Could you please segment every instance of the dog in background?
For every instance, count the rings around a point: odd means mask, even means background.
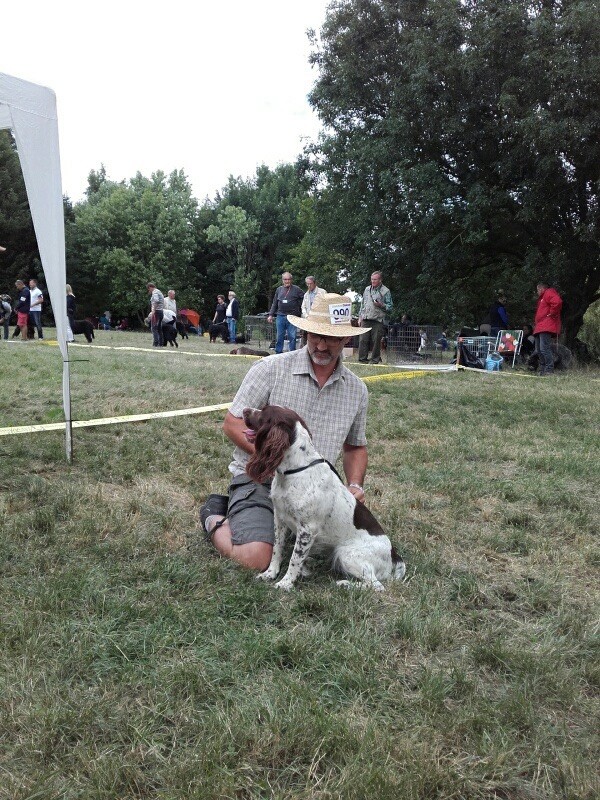
[[[228,327],[226,322],[221,323],[211,323],[209,330],[209,339],[211,343],[216,343],[217,337],[220,335],[224,343],[229,343],[229,332]]]
[[[72,331],[74,335],[78,335],[83,334],[90,345],[94,338],[94,329],[92,324],[89,320],[85,319],[83,320],[74,320],[71,325]]]
[[[245,346],[241,346],[231,350],[230,355],[249,355],[254,356],[265,357],[270,355],[269,351],[261,350]]]
[[[243,413],[247,436],[254,444],[255,450],[246,467],[247,474],[254,482],[263,483],[272,477],[271,494],[274,508],[275,540],[271,562],[267,570],[258,577],[264,580],[274,580],[280,572],[286,534],[289,530],[297,537],[286,574],[276,585],[280,589],[290,590],[304,570],[308,553],[328,555],[334,569],[358,580],[359,584],[380,591],[385,590],[382,581],[403,579],[405,572],[405,565],[376,519],[364,504],[358,502],[344,485],[332,466],[321,457],[314,447],[309,430],[303,420],[292,410],[277,406],[267,406],[262,410],[246,408]],[[350,581],[342,580],[337,585],[350,585]]]

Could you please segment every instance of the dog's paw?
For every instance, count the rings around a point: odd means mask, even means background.
[[[286,591],[290,591],[295,587],[292,581],[285,577],[279,581],[275,584],[275,588]]]
[[[263,572],[256,575],[256,579],[267,582],[272,581],[277,577],[277,572],[269,568]]]

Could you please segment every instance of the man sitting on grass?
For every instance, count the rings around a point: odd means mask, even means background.
[[[343,467],[349,490],[359,502],[364,502],[363,483],[367,466],[367,454],[365,430],[368,395],[365,384],[341,363],[342,349],[351,337],[368,333],[368,328],[357,329],[351,326],[351,300],[347,297],[331,293],[315,299],[307,318],[290,316],[290,323],[308,333],[307,345],[301,349],[270,357],[257,362],[247,373],[224,420],[224,432],[236,446],[229,469],[233,475],[228,496],[210,495],[200,510],[201,522],[215,548],[223,555],[249,568],[264,571],[270,563],[274,540],[273,510],[269,484],[255,484],[246,474],[245,467],[255,447],[244,433],[243,409],[247,407],[262,408],[269,404],[291,408],[305,420],[312,434],[315,445],[320,454],[333,464],[343,450]]]

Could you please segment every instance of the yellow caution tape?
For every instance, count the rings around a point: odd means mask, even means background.
[[[72,428],[80,428],[113,424],[135,422],[181,416],[194,415],[230,409],[231,403],[224,403],[215,405],[170,411],[102,418],[72,422]],[[64,430],[66,426],[65,422],[37,425],[0,428],[0,436],[56,430]]]
[[[366,383],[381,381],[388,381],[410,379],[427,375],[436,374],[435,371],[418,370],[420,371],[408,371],[363,377],[362,381]]]

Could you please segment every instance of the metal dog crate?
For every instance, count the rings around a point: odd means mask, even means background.
[[[254,316],[244,316],[244,328],[246,340],[249,343],[255,344],[259,347],[269,347],[276,335],[275,330],[275,324],[267,322],[267,316],[258,315]]]
[[[476,357],[484,360],[490,351],[495,349],[496,337],[481,336],[471,337],[463,336],[458,338],[458,342],[464,344]]]
[[[439,363],[450,361],[454,347],[454,342],[447,340],[447,348],[443,350],[442,336],[443,328],[435,325],[428,325],[402,324],[398,323],[388,326],[385,338],[385,350],[382,349],[382,355],[386,362],[390,364],[424,363],[431,362]]]

